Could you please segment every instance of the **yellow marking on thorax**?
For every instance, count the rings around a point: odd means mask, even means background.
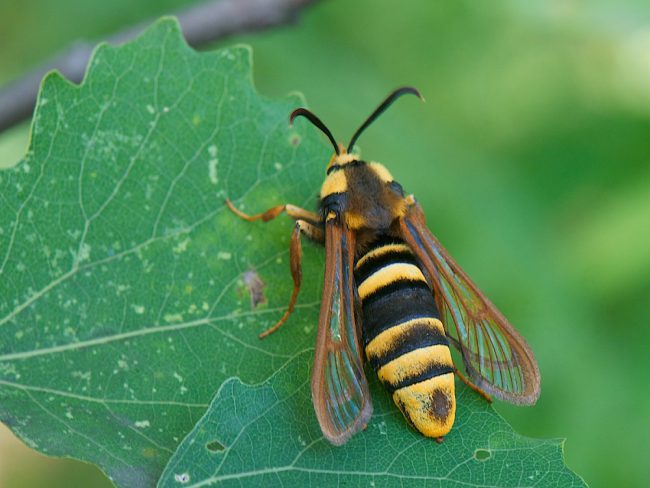
[[[380,380],[391,385],[395,385],[404,380],[422,373],[427,367],[433,363],[451,366],[453,365],[449,347],[445,345],[435,345],[413,350],[389,362],[380,368],[377,373]]]
[[[332,194],[337,193],[344,193],[347,189],[347,180],[344,171],[334,171],[326,177],[321,188],[320,197],[322,199]]]
[[[448,373],[399,389],[393,393],[393,399],[403,413],[419,432],[428,437],[440,437],[448,434],[454,423],[456,407],[455,396],[454,373]]]
[[[443,334],[445,333],[443,325],[439,319],[431,318],[416,318],[392,327],[382,332],[369,342],[365,349],[366,355],[369,359],[375,357],[381,356],[393,349],[397,340],[398,340],[411,329],[419,325],[423,325],[430,329]]]
[[[364,280],[358,287],[359,296],[362,300],[376,291],[380,288],[399,280],[405,280],[422,281],[426,283],[426,280],[421,271],[417,266],[407,263],[396,263],[383,267]]]
[[[395,209],[394,214],[396,218],[399,218],[404,217],[408,208],[405,202],[405,200],[401,200],[398,205]]]
[[[355,269],[359,269],[366,261],[377,258],[386,254],[396,252],[410,252],[410,248],[405,244],[390,244],[374,249],[366,254],[359,260],[355,266]]]
[[[375,162],[369,162],[369,166],[381,180],[385,183],[389,183],[394,180],[390,172],[386,168],[385,166],[379,163]]]
[[[353,230],[360,229],[367,226],[367,221],[362,214],[355,213],[347,211],[344,215],[345,220],[348,227]]]

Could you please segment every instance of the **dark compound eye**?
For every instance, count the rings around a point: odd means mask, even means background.
[[[402,187],[401,184],[395,181],[392,181],[388,184],[391,190],[392,190],[400,196],[404,197],[404,192]]]
[[[321,210],[324,216],[330,211],[332,211],[338,215],[342,213],[345,205],[345,201],[346,197],[344,193],[333,193],[326,196],[321,202]]]

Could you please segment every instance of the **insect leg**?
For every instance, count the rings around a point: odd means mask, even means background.
[[[320,242],[324,242],[324,234],[322,229],[303,220],[298,219],[295,224],[294,230],[291,237],[290,250],[290,267],[294,285],[289,304],[286,311],[279,321],[271,327],[259,335],[261,340],[281,327],[288,319],[294,308],[301,285],[302,274],[301,267],[302,256],[301,237],[302,233],[313,240]]]
[[[454,367],[454,372],[458,377],[462,381],[469,387],[480,395],[483,396],[488,403],[492,403],[491,397],[484,391],[476,385],[472,383],[469,379],[464,376],[458,369]]]
[[[231,211],[241,218],[250,222],[260,220],[267,222],[275,218],[284,211],[292,218],[296,220],[300,219],[314,225],[319,225],[320,219],[318,215],[314,213],[293,205],[292,204],[278,205],[259,214],[253,215],[249,215],[237,209],[230,200],[226,199],[225,203]]]
[[[315,213],[290,204],[285,204],[285,210],[288,215],[295,220],[303,220],[310,224],[315,225],[321,225],[321,218]],[[308,232],[304,228],[306,235]],[[324,234],[322,240],[324,242]]]

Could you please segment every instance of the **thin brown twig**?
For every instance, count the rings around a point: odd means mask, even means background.
[[[196,47],[237,34],[255,31],[295,22],[303,8],[315,3],[318,0],[212,0],[186,9],[175,14],[178,19],[187,42],[192,46]],[[71,81],[78,83],[82,80],[89,60],[96,43],[79,41],[73,44],[63,52],[51,58],[24,75],[0,89],[0,132],[1,132],[32,116],[41,80],[47,72],[56,69]],[[145,29],[149,22],[145,22],[110,36],[106,41],[111,44],[119,44],[132,39]]]

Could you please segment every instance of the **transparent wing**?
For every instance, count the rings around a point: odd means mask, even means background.
[[[460,349],[469,375],[480,388],[500,399],[517,404],[534,404],[540,393],[540,376],[538,366],[532,351],[524,339],[486,297],[447,252],[427,228],[419,205],[415,203],[407,212],[401,223],[403,236],[426,269],[432,281],[438,306],[448,333]]]
[[[360,342],[360,330],[357,325],[354,309],[353,269],[354,235],[333,219],[326,222],[326,266],[311,387],[313,403],[322,432],[329,441],[336,445],[344,444],[351,436],[365,427],[372,414],[372,403],[364,373]]]

